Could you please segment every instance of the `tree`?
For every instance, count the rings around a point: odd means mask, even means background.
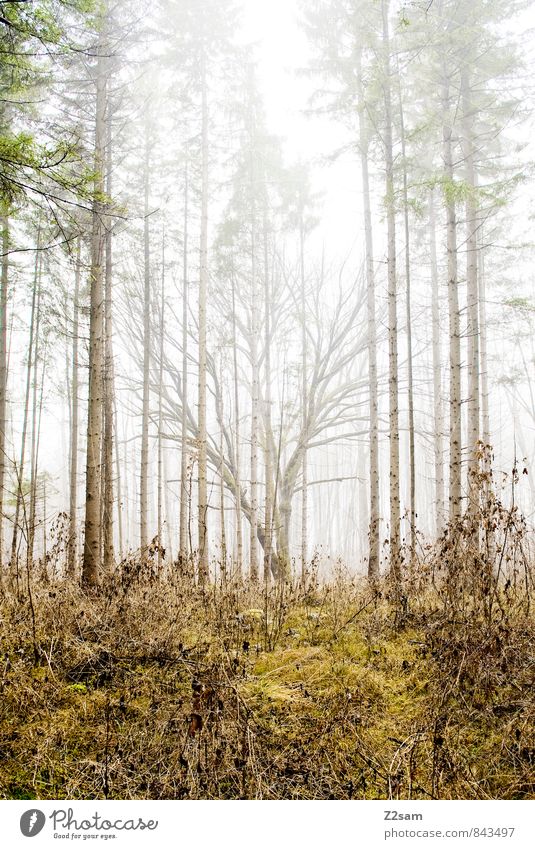
[[[99,21],[98,42],[96,48],[96,78],[94,171],[95,175],[93,200],[90,269],[90,324],[86,480],[84,552],[82,578],[83,584],[90,589],[99,583],[101,508],[101,459],[104,392],[103,377],[104,290],[105,202],[105,160],[107,91],[109,44],[108,35],[107,8],[104,4]]]
[[[143,214],[143,254],[144,258],[143,273],[144,286],[143,301],[143,381],[140,467],[140,548],[142,553],[146,552],[148,544],[148,496],[149,474],[149,429],[150,395],[151,343],[151,275],[150,252],[150,209],[149,205],[150,177],[150,161],[151,141],[149,125],[149,111],[146,115],[145,132],[143,174],[143,195],[144,199]]]
[[[193,0],[163,0],[162,7],[167,21],[172,21],[175,28],[175,34],[169,46],[182,90],[186,94],[197,122],[199,137],[199,168],[200,172],[199,195],[200,226],[199,231],[198,363],[198,578],[202,585],[209,577],[207,466],[207,345],[206,341],[209,271],[209,232],[210,160],[211,90],[214,80],[229,54],[236,25],[237,13],[233,2],[226,0],[222,3],[210,0],[200,6]],[[176,66],[178,56],[181,64]]]
[[[379,574],[380,533],[379,460],[379,424],[376,307],[376,285],[370,178],[370,150],[378,138],[379,106],[382,99],[380,81],[383,77],[378,56],[383,55],[380,45],[382,25],[375,10],[368,4],[356,3],[352,0],[322,0],[313,4],[308,3],[303,7],[305,28],[316,48],[314,72],[334,81],[337,86],[335,90],[316,91],[315,102],[321,97],[320,105],[316,108],[334,115],[349,127],[357,144],[360,163],[362,190],[362,205],[365,241],[364,249],[367,287],[369,430],[369,530],[368,576],[375,581]],[[394,204],[394,197],[387,194],[387,206]]]
[[[78,535],[77,507],[78,471],[79,412],[79,319],[80,297],[81,259],[82,242],[79,236],[77,241],[74,272],[75,278],[73,306],[72,341],[71,418],[70,461],[69,497],[69,529],[67,563],[67,572],[71,579],[76,577],[78,547],[77,543]]]

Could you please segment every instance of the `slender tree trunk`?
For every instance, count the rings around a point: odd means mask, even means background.
[[[369,466],[369,460],[364,451],[360,451],[357,463],[357,469],[358,479],[356,489],[358,509],[358,522],[356,530],[355,558],[363,561],[367,558],[368,553],[363,546],[363,540],[365,540],[369,530],[369,505],[366,481],[366,471]]]
[[[403,200],[405,251],[406,305],[407,345],[407,371],[409,454],[409,489],[410,545],[411,557],[414,558],[416,550],[416,483],[415,460],[414,388],[413,377],[412,313],[411,294],[410,239],[406,147],[404,117],[401,85],[400,81],[399,102],[400,128],[403,180]]]
[[[264,319],[265,341],[265,412],[264,416],[265,426],[265,474],[266,480],[265,507],[264,582],[267,586],[271,579],[272,567],[273,523],[273,467],[271,446],[272,442],[272,420],[271,409],[272,403],[271,378],[271,293],[268,248],[268,237],[267,212],[265,206],[264,211],[263,233],[264,251]]]
[[[17,484],[15,508],[11,547],[10,565],[13,570],[18,558],[18,535],[21,507],[26,519],[26,508],[24,490],[24,482],[26,447],[32,376],[33,370],[34,344],[37,314],[36,309],[41,270],[42,255],[40,251],[40,230],[38,230],[37,239],[32,297],[26,378],[25,397],[19,466],[16,470]]]
[[[477,478],[479,467],[480,413],[480,374],[479,351],[479,302],[477,260],[477,229],[478,225],[475,196],[477,180],[474,157],[473,124],[473,111],[470,92],[469,67],[466,62],[461,69],[461,94],[463,117],[463,144],[468,194],[465,206],[466,214],[466,241],[467,317],[468,357],[468,448],[469,452],[468,469],[468,487],[470,507],[477,509],[479,488]]]
[[[132,539],[136,539],[139,529],[139,475],[137,474],[138,462],[138,455],[136,449],[135,443],[133,441],[131,451],[131,461],[129,465],[131,470],[132,501],[131,522],[130,534]]]
[[[258,581],[259,574],[257,541],[258,533],[258,444],[259,422],[259,386],[258,341],[259,327],[257,273],[256,254],[256,209],[255,194],[256,190],[255,129],[254,107],[250,102],[250,179],[251,229],[251,335],[250,343],[251,363],[251,444],[250,463],[251,477],[250,484],[251,498],[250,527],[250,577],[253,582]]]
[[[165,231],[162,235],[162,272],[160,302],[160,323],[159,332],[160,336],[158,390],[158,421],[157,454],[157,473],[158,477],[157,490],[157,517],[158,539],[158,566],[160,571],[163,563],[162,551],[164,546],[163,535],[163,438],[162,434],[163,428],[163,409],[162,402],[164,343],[165,284]]]
[[[37,511],[38,470],[39,466],[39,459],[41,436],[41,429],[44,400],[45,379],[46,373],[46,347],[43,351],[39,393],[38,410],[36,426],[36,434],[34,460],[35,473],[34,476],[34,491],[33,496],[35,515]],[[43,505],[43,528],[44,550],[45,555],[44,559],[45,569],[46,571],[46,500]],[[46,475],[43,475],[43,487],[45,487]],[[34,515],[34,527],[38,526]]]
[[[113,394],[113,406],[114,426],[115,438],[114,442],[115,448],[116,504],[117,510],[118,544],[118,556],[120,562],[122,560],[124,552],[123,525],[123,498],[121,482],[120,454],[119,449],[117,407],[115,393]]]
[[[172,515],[170,504],[170,498],[168,480],[168,452],[164,447],[163,454],[163,474],[164,492],[165,520],[167,533],[166,546],[167,560],[169,564],[174,564],[173,549],[173,527],[171,519]]]
[[[237,573],[241,576],[243,568],[243,545],[242,522],[241,483],[240,466],[241,468],[240,445],[239,385],[238,374],[237,350],[236,315],[236,289],[234,273],[232,273],[232,327],[233,349],[233,372],[234,394],[235,430],[235,461],[236,467],[235,484],[236,517]]]
[[[149,471],[149,421],[150,389],[150,349],[151,345],[150,332],[151,305],[150,252],[149,195],[150,173],[150,150],[149,123],[147,119],[145,131],[144,188],[144,296],[143,313],[144,317],[143,352],[143,385],[140,484],[140,546],[142,554],[145,555],[148,547],[148,493]]]
[[[486,447],[488,453],[491,448],[488,371],[487,332],[486,301],[486,286],[484,260],[484,253],[480,251],[479,258],[478,280],[479,286],[479,327],[480,349],[481,393],[481,429],[483,442]],[[487,460],[487,471],[490,471],[489,464]]]
[[[82,577],[83,584],[88,587],[95,587],[99,581],[101,497],[101,460],[103,393],[103,257],[105,240],[103,195],[105,187],[104,180],[106,129],[107,48],[107,10],[105,4],[102,13],[102,29],[98,49],[95,134],[95,193],[93,202],[91,250],[90,293],[89,389],[88,408],[84,554]]]
[[[106,573],[111,573],[114,562],[114,492],[113,469],[114,417],[114,370],[113,347],[113,317],[112,313],[113,297],[112,217],[108,215],[105,221],[105,355],[104,378],[104,424],[103,447],[103,566]],[[108,101],[107,117],[106,180],[106,192],[109,200],[112,195],[112,124],[111,105]]]
[[[432,320],[432,350],[433,384],[434,436],[435,491],[436,529],[437,537],[442,531],[445,519],[444,488],[443,441],[443,430],[444,426],[442,400],[440,325],[440,316],[436,236],[436,222],[433,190],[431,189],[429,195],[429,234],[431,278]]]
[[[35,535],[37,491],[38,466],[37,464],[38,416],[40,420],[38,400],[38,370],[41,315],[41,263],[40,265],[37,284],[36,320],[33,365],[32,392],[32,416],[30,458],[30,492],[29,515],[27,526],[27,575],[33,563]]]
[[[220,389],[217,396],[217,414],[220,430],[219,459],[219,495],[220,529],[221,559],[220,567],[222,579],[226,582],[227,572],[227,554],[226,533],[225,510],[225,477],[224,472],[225,468],[224,455],[224,433],[223,410],[223,378],[222,355],[220,353],[219,376],[219,385]]]
[[[43,476],[43,480],[42,484],[43,494],[42,498],[43,504],[43,524],[42,528],[43,546],[43,570],[46,575],[47,569],[47,497],[46,476]]]
[[[7,376],[8,372],[7,357],[8,296],[9,280],[9,219],[7,211],[4,211],[1,218],[2,236],[2,256],[0,286],[0,588],[3,581],[4,553],[4,519],[6,450],[7,444],[6,437],[7,415]]]
[[[133,505],[135,500],[134,494],[131,495],[130,489],[128,461],[128,441],[126,428],[123,429],[123,449],[122,464],[123,472],[122,479],[124,482],[124,501],[125,509],[124,513],[126,534],[126,538],[129,538],[131,527],[131,505]],[[132,535],[130,538],[134,538]]]
[[[303,214],[302,209],[300,224],[300,305],[302,330],[301,345],[302,373],[302,385],[301,389],[302,401],[302,423],[303,445],[302,474],[301,552],[301,581],[304,586],[307,579],[308,547],[308,455],[307,447],[308,437],[308,401],[307,350],[306,308],[305,263],[304,255],[305,245],[305,236]]]
[[[387,220],[388,314],[389,364],[389,422],[390,458],[390,569],[397,584],[400,579],[400,500],[399,455],[398,364],[397,331],[397,290],[396,267],[396,239],[393,158],[390,53],[389,26],[388,17],[389,12],[388,0],[382,0],[384,65],[384,96],[385,122],[384,135]]]
[[[202,99],[201,120],[201,222],[200,245],[199,316],[199,366],[198,389],[199,472],[198,487],[198,543],[199,555],[198,574],[199,582],[202,586],[209,578],[209,568],[207,518],[208,509],[207,486],[207,353],[206,345],[207,317],[208,261],[208,179],[209,175],[208,150],[208,136],[209,114],[206,67],[206,57],[203,52],[201,60],[201,95]]]
[[[369,403],[369,439],[370,445],[369,458],[370,498],[369,546],[368,559],[368,576],[373,582],[379,577],[380,531],[378,417],[377,339],[375,295],[375,281],[373,251],[373,238],[370,195],[369,166],[368,162],[369,136],[362,85],[361,54],[359,50],[357,75],[361,174],[362,180],[364,225],[365,235],[366,279],[366,301],[368,332],[368,381]]]
[[[452,130],[450,118],[450,96],[448,80],[444,70],[443,101],[443,113],[445,117],[443,128],[443,154],[446,183],[445,194],[447,225],[448,312],[449,318],[450,423],[449,444],[449,521],[457,521],[461,515],[461,456],[462,444],[461,421],[461,371],[460,322],[458,292],[457,249],[457,226],[453,182]]]
[[[252,289],[251,343],[252,377],[251,436],[251,505],[250,528],[250,577],[252,581],[257,581],[259,576],[258,569],[258,552],[257,547],[258,525],[258,437],[259,415],[259,385],[258,362],[257,340],[259,329],[258,325],[256,284],[253,282]],[[257,274],[253,262],[253,280]]]
[[[78,397],[79,389],[79,365],[78,361],[79,339],[79,308],[81,265],[81,237],[78,237],[76,250],[75,273],[75,284],[73,310],[72,370],[72,386],[71,393],[72,397],[70,447],[69,513],[69,536],[67,558],[67,570],[69,578],[75,578],[77,561],[77,537],[78,533],[77,524],[78,455],[79,401]]]
[[[188,205],[189,182],[188,175],[188,164],[186,160],[184,171],[184,210],[183,233],[182,327],[182,401],[181,424],[181,459],[180,482],[179,548],[179,561],[181,573],[185,571],[188,557],[188,500],[189,496],[188,477],[187,411],[188,399],[188,257],[188,216],[189,212]]]

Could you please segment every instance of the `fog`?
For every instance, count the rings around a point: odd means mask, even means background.
[[[378,569],[369,551],[378,546],[381,572],[425,557],[426,546],[471,509],[483,510],[489,494],[533,516],[532,154],[533,43],[525,10],[505,5],[320,2],[194,2],[163,0],[142,15],[127,2],[108,5],[84,27],[74,11],[66,13],[62,36],[43,52],[12,103],[4,101],[4,121],[12,133],[33,132],[35,150],[21,152],[19,167],[4,168],[5,415],[2,555],[12,566],[31,544],[31,558],[54,552],[55,569],[94,575],[137,550],[164,570],[191,569],[200,579],[230,573],[272,580],[317,570],[326,578],[337,568],[360,575]]]

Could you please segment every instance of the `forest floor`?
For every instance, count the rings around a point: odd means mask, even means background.
[[[172,579],[145,584],[141,577],[125,572],[90,597],[68,582],[36,582],[32,591],[6,592],[0,606],[0,797],[10,799],[150,798],[155,799],[213,798],[298,799],[535,798],[535,621],[526,595],[501,590],[489,605],[480,606],[425,588],[395,602],[384,586],[377,594],[362,580],[339,579],[330,585],[306,590],[287,585],[265,590],[245,585],[199,589]]]

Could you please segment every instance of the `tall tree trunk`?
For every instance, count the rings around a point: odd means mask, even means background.
[[[414,558],[416,550],[416,487],[415,454],[414,392],[413,377],[412,313],[411,294],[410,241],[408,193],[405,131],[401,83],[399,79],[399,109],[402,163],[403,183],[403,202],[405,249],[406,308],[407,360],[408,424],[409,446],[409,505],[410,527],[410,547],[411,557]]]
[[[486,285],[484,259],[484,254],[481,250],[479,254],[478,272],[479,294],[478,298],[479,302],[479,327],[480,349],[481,393],[481,430],[483,442],[487,449],[487,455],[491,447],[490,419],[489,402],[488,368],[486,298]],[[488,458],[486,462],[487,471],[490,471],[490,464]]]
[[[375,281],[373,251],[373,242],[368,155],[369,145],[369,132],[362,86],[361,50],[359,51],[357,75],[361,174],[363,195],[363,207],[365,238],[366,281],[366,302],[368,333],[368,381],[369,403],[369,481],[370,490],[368,576],[374,582],[379,576],[380,537],[378,414],[377,342],[375,294]]]
[[[232,272],[232,328],[233,350],[233,379],[234,389],[235,437],[234,449],[236,470],[235,480],[236,521],[237,569],[238,575],[242,575],[243,565],[243,545],[242,522],[241,483],[240,466],[241,468],[240,445],[239,387],[237,354],[236,309],[236,288],[234,272]]]
[[[432,321],[432,351],[433,385],[434,435],[435,514],[436,520],[436,531],[437,537],[442,531],[445,519],[444,488],[443,441],[443,429],[444,425],[443,416],[441,370],[440,315],[437,255],[436,238],[436,221],[434,201],[434,192],[431,188],[429,195],[429,235],[431,279]]]
[[[38,441],[38,418],[40,422],[38,398],[38,371],[41,313],[41,263],[40,265],[37,283],[36,322],[33,363],[32,392],[32,416],[30,458],[30,494],[29,511],[27,525],[27,575],[32,565],[34,556],[37,491],[38,469],[37,445]]]
[[[258,324],[256,284],[253,282],[252,288],[251,342],[252,378],[251,390],[252,394],[251,415],[251,479],[250,483],[251,491],[250,540],[250,577],[252,581],[257,581],[259,576],[258,569],[258,551],[257,547],[258,527],[258,439],[259,417],[259,381],[257,340],[259,329]],[[253,261],[253,281],[256,277],[255,263]]]
[[[46,347],[43,351],[41,373],[39,389],[38,411],[37,416],[34,461],[35,472],[34,477],[34,488],[33,497],[35,515],[37,510],[38,471],[39,465],[39,457],[41,437],[41,429],[44,400],[44,396],[46,369]],[[43,507],[43,523],[44,555],[45,570],[46,568],[46,504],[44,500]],[[45,487],[46,475],[43,475],[43,487]],[[35,528],[37,524],[35,516],[33,522]]]
[[[479,319],[479,303],[477,261],[477,229],[478,225],[475,195],[477,180],[475,165],[473,130],[473,111],[470,92],[469,65],[464,63],[461,72],[461,94],[463,118],[463,145],[468,191],[468,195],[465,206],[466,214],[466,261],[467,297],[468,379],[468,477],[469,506],[476,510],[479,497],[479,490],[477,476],[479,469],[480,409]]]
[[[113,395],[113,404],[114,426],[115,438],[114,442],[115,448],[115,463],[116,497],[118,540],[118,557],[121,562],[124,552],[123,525],[123,496],[121,484],[122,479],[121,474],[119,445],[118,432],[118,427],[117,404],[114,392]]]
[[[111,573],[114,562],[114,492],[113,469],[114,417],[114,370],[113,347],[113,317],[112,313],[113,293],[112,217],[107,215],[105,221],[105,341],[104,390],[104,420],[103,453],[103,566],[106,573]],[[108,203],[112,195],[112,120],[111,105],[108,101],[107,117],[106,172],[106,190]]]
[[[225,468],[224,455],[224,432],[223,409],[223,377],[222,354],[220,354],[219,375],[219,385],[220,389],[217,395],[217,415],[220,428],[219,461],[219,496],[220,530],[221,558],[220,566],[222,579],[226,582],[227,574],[227,554],[226,533],[225,510],[225,477],[224,472]]]
[[[43,507],[42,534],[43,540],[42,544],[43,548],[43,555],[42,559],[44,572],[46,575],[47,569],[47,489],[46,485],[47,481],[46,476],[43,476],[42,483],[42,487],[43,493],[42,497]]]
[[[355,557],[362,561],[366,561],[369,553],[364,547],[363,542],[366,538],[369,531],[369,509],[368,490],[366,477],[366,471],[369,466],[369,459],[366,455],[366,451],[361,451],[357,459],[357,471],[358,479],[356,488],[356,492],[358,509],[358,521],[356,527]]]
[[[162,271],[161,278],[159,344],[158,401],[158,424],[157,447],[157,506],[158,550],[158,566],[160,571],[163,563],[163,558],[162,554],[164,546],[163,535],[163,413],[162,399],[164,344],[165,284],[165,229],[162,235]]]
[[[265,411],[264,415],[265,461],[265,475],[266,479],[264,535],[265,539],[264,550],[264,583],[268,584],[271,579],[272,569],[273,523],[273,478],[272,441],[272,419],[271,408],[272,404],[271,375],[271,292],[268,247],[267,209],[265,204],[264,209],[263,236],[264,250],[264,312],[265,350],[264,355],[265,377]]]
[[[32,377],[33,371],[34,344],[36,323],[36,310],[38,290],[40,285],[40,280],[42,257],[40,250],[40,228],[37,234],[37,246],[35,260],[29,336],[25,396],[19,465],[16,469],[17,487],[11,547],[10,565],[13,570],[18,558],[18,534],[21,508],[23,512],[27,531],[27,518],[24,488],[24,482],[26,447]]]
[[[251,323],[250,330],[251,334],[250,343],[251,365],[251,416],[250,485],[251,498],[250,527],[250,567],[249,574],[252,581],[257,582],[259,576],[257,538],[258,534],[258,444],[259,422],[259,384],[258,341],[259,327],[257,273],[256,252],[257,231],[255,194],[257,187],[255,136],[256,132],[254,106],[251,101],[249,105],[250,135],[250,173],[251,235]]]
[[[457,225],[453,181],[452,126],[449,116],[451,104],[448,79],[444,68],[444,77],[442,101],[445,120],[443,126],[443,153],[445,176],[445,196],[447,227],[448,310],[449,316],[449,369],[450,373],[449,390],[450,424],[449,431],[449,515],[450,521],[457,521],[461,515],[461,456],[462,444],[461,421],[461,369],[460,326],[457,261]]]
[[[98,48],[94,167],[95,175],[95,192],[93,202],[91,248],[90,293],[89,389],[88,406],[84,553],[82,581],[86,587],[95,587],[99,581],[101,497],[101,455],[103,408],[103,258],[105,239],[103,198],[105,186],[104,179],[106,133],[107,45],[107,9],[105,3],[101,15],[101,32]]]
[[[208,190],[209,166],[208,137],[209,113],[206,68],[206,57],[203,50],[201,62],[201,202],[200,263],[199,298],[199,365],[198,388],[199,473],[198,484],[198,548],[199,552],[198,575],[200,585],[208,581],[209,571],[207,516],[208,511],[207,484],[207,351],[206,344],[207,322],[208,256]]]
[[[307,344],[306,313],[305,262],[304,254],[305,248],[304,213],[301,209],[300,230],[300,298],[301,324],[302,335],[301,340],[302,381],[301,393],[302,397],[302,432],[303,444],[302,477],[301,550],[301,584],[306,585],[307,574],[308,526],[308,453],[307,449],[308,435],[308,409]]]
[[[181,572],[185,573],[188,555],[188,500],[189,496],[188,479],[187,411],[188,399],[188,236],[189,216],[188,194],[189,190],[188,165],[187,159],[184,168],[184,208],[183,231],[183,267],[182,290],[182,400],[181,423],[181,450],[179,528],[179,564]]]
[[[77,543],[78,530],[77,525],[78,454],[79,404],[79,365],[78,361],[79,341],[79,312],[81,261],[81,236],[77,238],[75,269],[75,282],[73,310],[72,365],[71,404],[70,463],[69,494],[69,535],[67,555],[67,571],[69,578],[74,579],[76,574],[78,548]]]
[[[388,0],[382,0],[384,67],[384,97],[385,119],[384,138],[385,160],[385,182],[387,213],[387,258],[388,280],[388,324],[389,356],[389,428],[390,450],[390,569],[395,582],[399,582],[401,573],[400,532],[399,427],[398,388],[397,308],[396,249],[396,235],[394,189],[392,126],[391,83],[389,24],[388,18],[389,10]]]
[[[166,541],[166,548],[167,560],[169,564],[174,564],[173,547],[173,524],[171,520],[172,515],[170,503],[170,496],[168,482],[168,453],[165,447],[163,453],[163,477],[164,493],[165,521],[167,534]]]
[[[7,442],[6,438],[7,416],[7,376],[8,372],[7,359],[8,292],[9,284],[9,217],[6,209],[1,216],[2,238],[2,257],[0,283],[0,587],[3,581],[4,553],[4,519],[6,452]]]
[[[144,322],[143,345],[143,382],[142,415],[141,450],[140,467],[140,546],[143,557],[146,553],[148,544],[148,494],[149,472],[149,426],[151,343],[150,334],[151,304],[150,237],[149,210],[150,160],[150,150],[149,123],[147,119],[145,130],[144,186],[144,295],[143,310]]]

